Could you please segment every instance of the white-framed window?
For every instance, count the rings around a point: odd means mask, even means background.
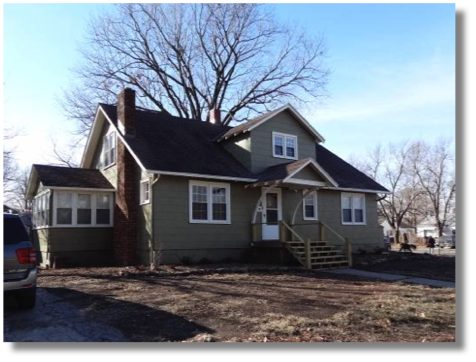
[[[113,194],[109,192],[65,191],[59,191],[55,190],[53,197],[53,226],[60,227],[100,227],[113,225]]]
[[[347,225],[363,225],[366,223],[365,198],[365,194],[351,193],[341,193],[342,224]]]
[[[145,179],[140,181],[140,204],[145,204],[150,202],[150,181],[149,179]]]
[[[189,219],[191,223],[204,223],[227,224],[231,223],[230,206],[230,188],[229,184],[197,181],[190,181],[189,188]]]
[[[112,132],[104,136],[103,140],[102,157],[103,164],[103,168],[106,168],[115,164],[116,162],[116,136],[115,132]]]
[[[32,222],[34,228],[39,228],[48,226],[50,222],[49,218],[50,212],[50,193],[48,190],[47,192],[43,192],[37,196],[35,198],[32,203]]]
[[[318,192],[314,191],[305,196],[303,202],[303,219],[306,220],[318,220],[318,204],[317,193]],[[304,193],[306,192],[305,190]]]
[[[95,221],[97,225],[103,225],[108,226],[108,225],[112,226],[113,222],[112,218],[113,214],[112,210],[113,210],[113,193],[97,193],[96,196],[96,210],[95,214],[96,216]]]
[[[272,133],[273,139],[273,156],[279,158],[298,159],[298,143],[297,136],[275,132]]]
[[[56,207],[55,205],[56,225],[73,225],[73,192],[59,192],[55,193]]]
[[[92,201],[91,203],[92,195],[90,194],[78,193],[77,208],[77,225],[92,225]]]

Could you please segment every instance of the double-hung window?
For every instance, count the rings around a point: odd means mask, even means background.
[[[297,140],[297,136],[293,135],[279,133],[277,132],[273,132],[273,156],[280,158],[297,159],[298,157],[297,150],[298,144]]]
[[[58,192],[55,196],[57,197],[56,210],[56,224],[61,225],[71,225],[73,220],[73,193],[69,192]]]
[[[317,197],[317,193],[318,192],[314,191],[308,194],[304,197],[303,204],[303,219],[306,220],[318,220],[318,213],[317,209],[318,205]]]
[[[366,223],[365,214],[365,194],[346,193],[342,193],[341,198],[342,224],[347,225],[363,225]]]
[[[103,167],[106,168],[110,166],[115,164],[116,160],[116,136],[115,132],[112,132],[104,136],[103,143],[103,152],[102,156],[103,162]]]
[[[145,204],[150,202],[150,181],[149,179],[145,179],[140,182],[140,204]]]
[[[230,189],[229,184],[212,183],[196,181],[191,181],[189,189],[189,204],[190,223],[223,223],[227,224],[230,223]]]

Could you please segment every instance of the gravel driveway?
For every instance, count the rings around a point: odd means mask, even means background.
[[[127,340],[120,331],[115,329],[87,319],[76,307],[64,300],[38,287],[37,296],[37,303],[34,309],[26,311],[18,309],[15,298],[5,298],[4,321],[4,342],[123,342]]]

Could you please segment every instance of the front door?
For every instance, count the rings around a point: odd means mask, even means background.
[[[279,240],[279,228],[278,221],[282,219],[281,194],[281,189],[276,189],[268,192],[264,196],[262,215],[262,240]],[[262,191],[265,193],[265,190]]]

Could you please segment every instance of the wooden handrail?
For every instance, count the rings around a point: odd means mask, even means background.
[[[342,236],[329,226],[323,222],[322,221],[318,221],[318,224],[320,224],[327,228],[330,231],[339,238],[343,241],[346,242],[346,239]]]
[[[300,241],[304,243],[304,239],[291,228],[285,221],[282,220],[280,221],[281,225],[282,225],[291,232],[294,236],[298,238],[299,240]]]

